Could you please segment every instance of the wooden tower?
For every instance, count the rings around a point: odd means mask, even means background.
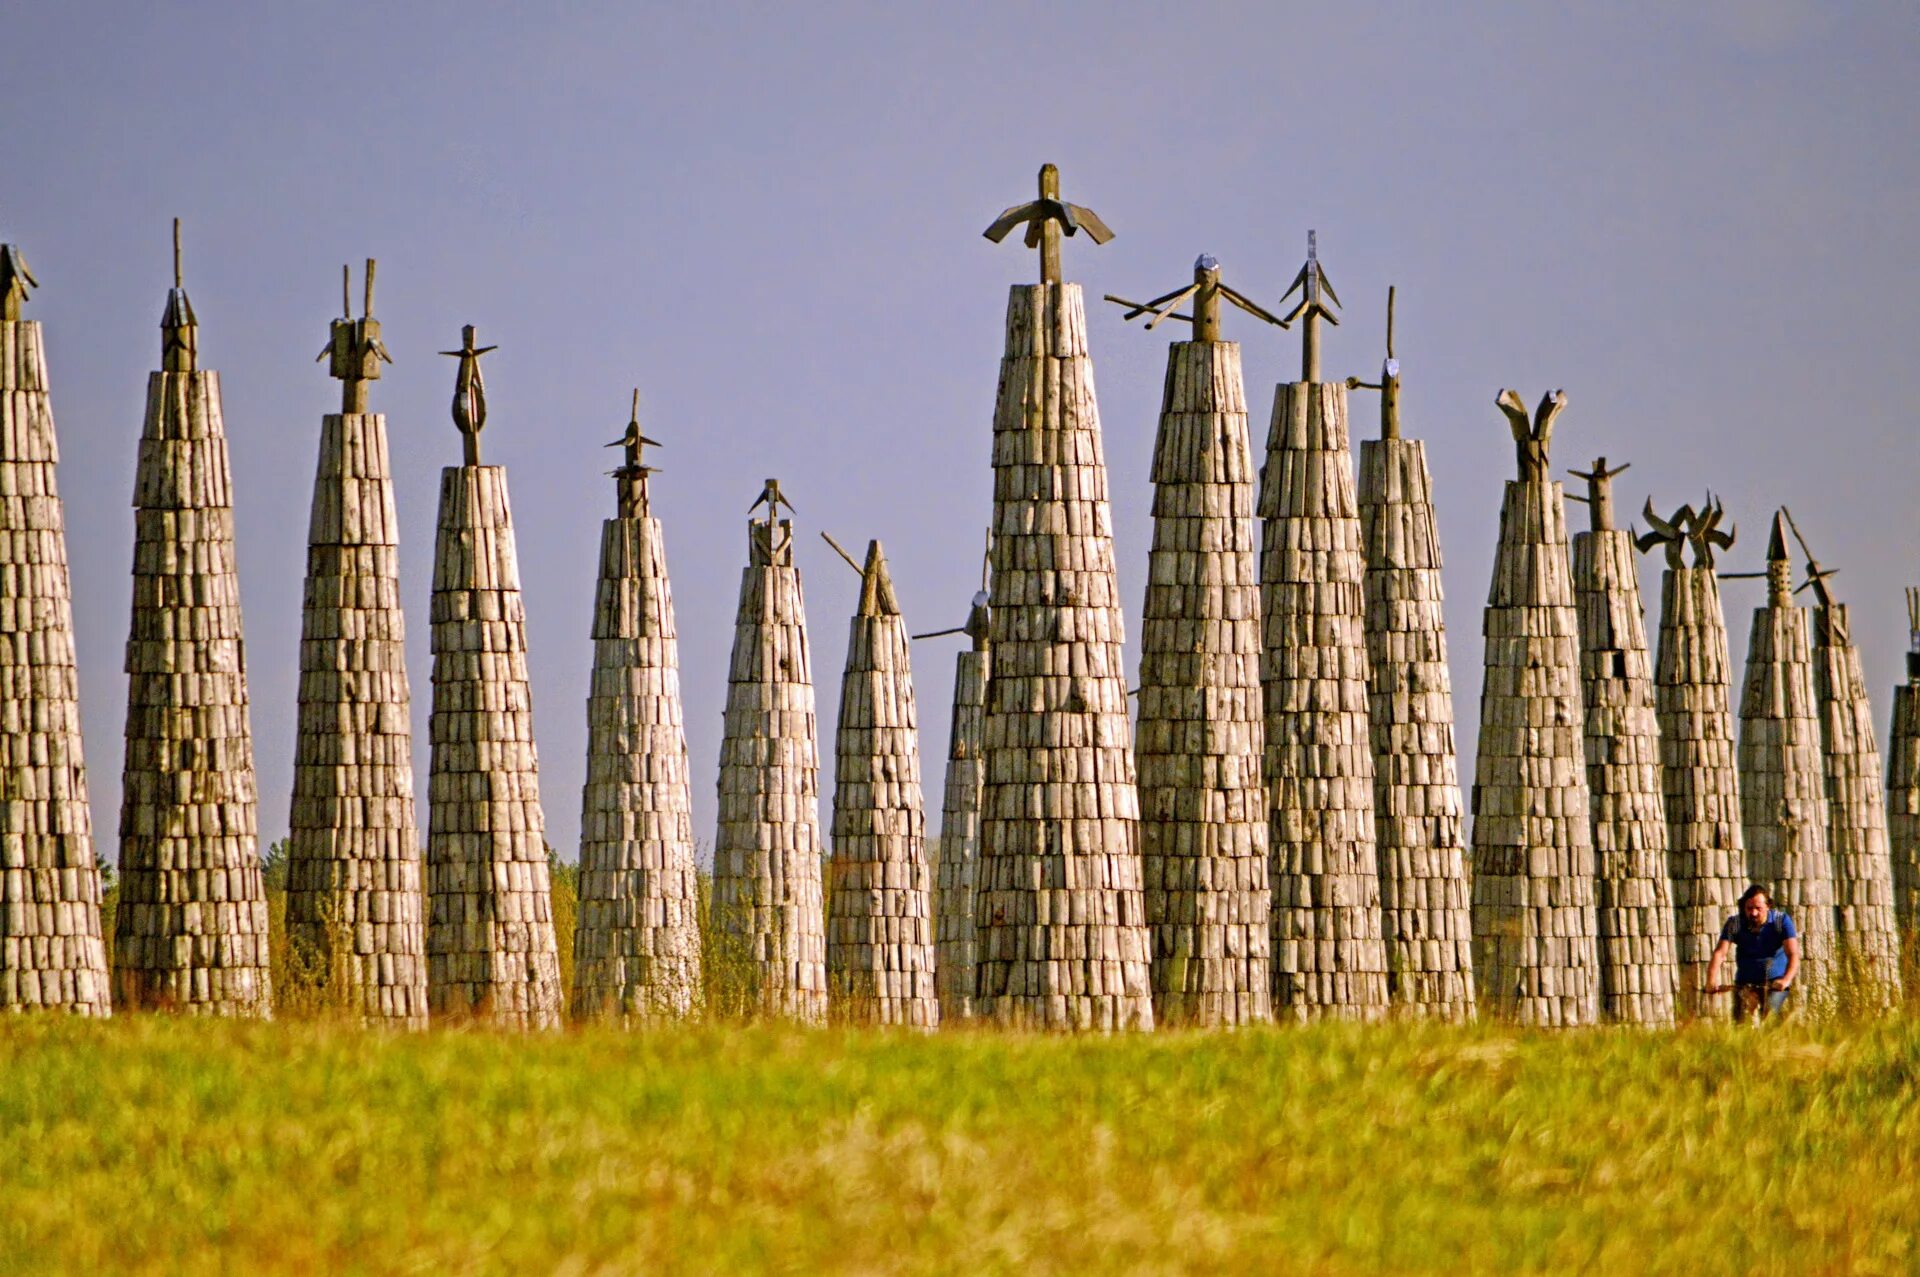
[[[956,659],[948,756],[934,886],[936,981],[942,1023],[952,1025],[972,1018],[976,973],[976,922],[974,912],[980,842],[980,808],[985,773],[983,745],[986,687],[990,666],[990,598],[987,588],[988,565],[983,563],[981,588],[973,598],[965,625],[948,632],[964,634],[969,642]]]
[[[162,320],[163,368],[150,376],[134,495],[135,529],[132,618],[126,660],[129,683],[119,861],[121,879],[114,954],[116,999],[122,1006],[261,1017],[272,1015],[267,908],[257,843],[256,784],[250,728],[242,620],[234,551],[231,488],[218,374],[197,365],[197,320],[181,280],[179,225],[174,223],[174,282]]]
[[[1909,620],[1909,648],[1906,658],[1906,680],[1895,688],[1891,722],[1888,767],[1889,828],[1896,920],[1902,934],[1906,972],[1920,966],[1920,587],[1905,591]]]

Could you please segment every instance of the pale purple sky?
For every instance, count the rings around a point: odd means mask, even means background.
[[[774,474],[797,505],[826,762],[856,578],[815,535],[884,540],[910,626],[931,631],[963,620],[988,511],[990,420],[1007,284],[1033,278],[1033,254],[979,236],[1000,208],[1029,197],[1041,161],[1060,163],[1066,197],[1097,209],[1119,236],[1105,248],[1069,241],[1066,273],[1087,291],[1132,659],[1149,537],[1147,471],[1167,338],[1124,324],[1100,294],[1153,295],[1182,283],[1202,250],[1220,257],[1229,283],[1271,305],[1297,270],[1310,226],[1347,312],[1325,348],[1329,377],[1377,371],[1387,283],[1398,283],[1406,431],[1430,441],[1444,547],[1463,775],[1471,777],[1484,602],[1510,442],[1494,393],[1567,388],[1555,466],[1632,461],[1617,487],[1622,512],[1721,494],[1742,535],[1726,566],[1757,566],[1771,507],[1788,501],[1850,602],[1881,729],[1906,638],[1900,588],[1918,580],[1913,335],[1920,287],[1920,19],[1911,7],[1780,3],[1623,6],[1087,5],[1009,6],[14,5],[0,22],[0,239],[21,244],[44,285],[28,309],[49,331],[96,833],[111,858],[118,815],[134,451],[168,275],[168,219],[183,216],[203,365],[222,372],[234,482],[264,843],[286,831],[305,533],[318,425],[339,391],[313,359],[337,310],[340,263],[380,258],[379,314],[395,364],[372,392],[394,444],[419,777],[427,770],[427,598],[439,467],[458,461],[447,350],[467,322],[489,343],[487,459],[509,467],[527,602],[543,797],[553,846],[576,855],[596,538],[613,502],[607,452],[636,383],[666,471],[654,483],[676,590],[698,836],[711,840],[720,717],[748,503]],[[955,642],[915,646],[926,791],[937,823]],[[1276,381],[1297,376],[1298,340],[1229,315],[1243,349],[1259,449]],[[1758,587],[1727,586],[1737,661]],[[1372,426],[1373,397],[1356,395],[1356,434]]]

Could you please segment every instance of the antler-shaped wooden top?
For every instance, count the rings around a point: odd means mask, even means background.
[[[1530,421],[1523,401],[1515,390],[1503,389],[1495,402],[1508,419],[1516,447],[1518,477],[1523,482],[1546,482],[1550,472],[1550,443],[1556,418],[1566,407],[1568,400],[1564,390],[1557,389],[1544,395]]]
[[[38,287],[38,282],[29,269],[22,253],[16,245],[0,243],[0,320],[15,321],[21,319],[21,307],[29,295],[30,288]]]
[[[1588,494],[1583,496],[1568,493],[1568,498],[1589,505],[1590,530],[1596,532],[1614,530],[1612,491],[1612,479],[1630,467],[1631,463],[1624,463],[1616,468],[1608,469],[1605,456],[1600,456],[1593,464],[1593,468],[1590,472],[1570,471],[1571,476],[1585,480],[1588,485]]]
[[[1288,324],[1221,281],[1219,261],[1208,254],[1203,254],[1194,262],[1194,283],[1144,303],[1133,302],[1112,294],[1105,295],[1105,300],[1128,308],[1123,318],[1129,322],[1143,314],[1153,314],[1144,327],[1150,329],[1170,318],[1194,325],[1193,341],[1216,342],[1221,340],[1220,301],[1223,297],[1254,317],[1285,329]],[[1176,308],[1190,297],[1194,312],[1190,315],[1176,313]]]
[[[643,463],[644,446],[665,446],[643,434],[639,423],[638,414],[640,392],[637,387],[633,390],[630,418],[621,437],[603,446],[624,448],[624,464],[612,472],[618,484],[618,506],[621,517],[645,516],[650,510],[649,476],[659,470]]]
[[[439,353],[459,360],[452,406],[453,419],[463,439],[465,465],[476,466],[481,464],[479,437],[487,415],[484,381],[479,362],[481,356],[494,350],[497,346],[475,347],[476,327],[468,324],[462,330],[463,348]]]
[[[985,237],[996,243],[1001,242],[1014,227],[1024,222],[1028,225],[1024,240],[1026,247],[1039,249],[1041,283],[1061,283],[1060,243],[1062,234],[1070,236],[1084,229],[1095,244],[1104,244],[1113,238],[1113,233],[1091,209],[1060,200],[1058,168],[1047,162],[1039,171],[1037,200],[1005,209],[984,232]]]
[[[329,345],[316,357],[316,362],[330,358],[329,374],[343,382],[342,412],[346,414],[364,413],[367,409],[367,382],[381,377],[381,362],[393,362],[382,341],[379,322],[372,317],[376,261],[368,257],[365,266],[362,319],[352,319],[350,266],[343,265],[343,317],[331,323]]]
[[[197,366],[197,318],[183,285],[181,222],[177,217],[173,221],[173,287],[169,293],[161,325],[163,334],[163,371],[193,371]]]
[[[1381,438],[1390,440],[1400,438],[1400,425],[1398,407],[1400,371],[1394,349],[1396,286],[1390,286],[1387,304],[1386,352],[1379,383],[1367,383],[1357,377],[1349,377],[1346,383],[1349,389],[1372,389],[1381,392]]]
[[[1318,382],[1320,378],[1320,340],[1319,321],[1323,319],[1337,326],[1340,320],[1326,303],[1330,301],[1335,306],[1343,305],[1321,267],[1317,254],[1317,232],[1309,230],[1307,259],[1282,298],[1283,302],[1297,291],[1301,294],[1300,300],[1284,319],[1286,325],[1304,317],[1302,375],[1303,382]]]

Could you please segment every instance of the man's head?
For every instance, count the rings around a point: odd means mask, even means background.
[[[1771,910],[1771,899],[1766,889],[1758,884],[1748,887],[1739,900],[1739,909],[1750,927],[1757,927],[1764,925]]]

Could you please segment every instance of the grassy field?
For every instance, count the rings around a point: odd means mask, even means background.
[[[932,1037],[695,1026],[635,1034],[591,1030],[526,1040],[467,1030],[397,1037],[316,1022],[244,1025],[127,1017],[102,1025],[34,1017],[0,1022],[0,1271],[809,1271],[904,1272],[1531,1270],[1909,1272],[1920,1266],[1919,1022],[1750,1033],[1592,1031],[1555,1036],[1403,1026],[1085,1039],[970,1033]]]

